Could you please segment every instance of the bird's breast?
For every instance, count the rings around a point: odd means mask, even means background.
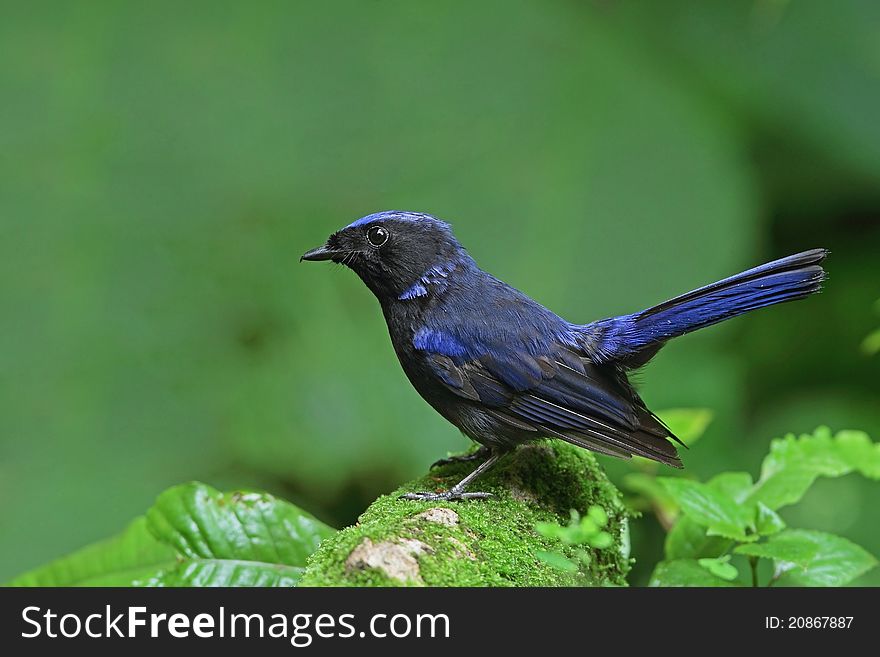
[[[428,363],[427,354],[414,346],[416,335],[424,325],[419,315],[415,311],[407,309],[399,310],[385,311],[386,321],[393,347],[406,376],[419,394],[444,417],[455,424],[455,408],[460,399],[447,389],[436,376]]]

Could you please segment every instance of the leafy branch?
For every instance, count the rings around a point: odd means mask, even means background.
[[[824,426],[810,434],[773,440],[757,482],[746,472],[722,473],[705,483],[676,477],[658,477],[657,482],[664,492],[664,503],[673,503],[679,516],[667,535],[665,546],[665,560],[657,565],[651,579],[651,586],[729,586],[740,576],[730,557],[738,555],[746,556],[752,572],[752,585],[758,585],[758,562],[763,559],[773,563],[773,573],[767,584],[771,585],[784,577],[787,583],[811,586],[843,586],[874,567],[878,561],[861,547],[842,537],[819,531],[788,528],[777,512],[780,508],[798,503],[818,477],[837,477],[855,472],[874,480],[880,479],[880,444],[872,442],[865,432],[841,431],[834,435]]]

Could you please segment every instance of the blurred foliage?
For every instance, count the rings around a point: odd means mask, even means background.
[[[334,525],[348,524],[379,494],[465,442],[409,386],[396,363],[377,304],[354,276],[338,269],[296,267],[298,255],[359,215],[387,208],[418,209],[447,218],[481,265],[576,322],[633,311],[772,257],[819,245],[832,249],[828,290],[819,297],[700,332],[669,345],[640,377],[643,395],[653,408],[703,406],[716,414],[704,440],[683,455],[689,472],[703,480],[712,472],[746,468],[766,451],[766,443],[735,438],[807,431],[816,425],[859,426],[880,436],[876,358],[865,357],[858,345],[875,327],[880,237],[880,5],[864,1],[548,2],[418,3],[346,0],[323,3],[33,3],[5,5],[0,30],[0,304],[0,364],[0,529],[17,539],[0,542],[0,580],[113,532],[170,485],[197,477],[221,488],[260,487],[294,500]],[[818,482],[796,508],[819,530],[844,533],[873,553],[880,553],[876,486],[848,479]],[[647,519],[633,527],[636,583],[645,583],[662,552],[663,528]],[[612,478],[632,473],[631,465],[605,460]],[[880,583],[875,571],[857,582]]]
[[[650,511],[656,516],[662,527],[668,530],[674,522],[678,511],[676,501],[659,482],[657,475],[662,466],[658,462],[640,457],[633,457],[628,463],[632,465],[631,471],[620,478],[619,482],[623,490],[633,494],[624,499],[629,508],[637,513]],[[682,408],[659,411],[657,415],[684,444],[690,447],[703,436],[713,418],[713,413],[708,409],[692,409]]]
[[[538,533],[545,537],[557,539],[566,545],[587,545],[598,548],[605,548],[611,545],[613,537],[603,529],[608,523],[608,517],[606,512],[602,507],[596,505],[589,507],[587,515],[581,517],[576,511],[572,509],[569,523],[564,526],[557,523],[538,523],[535,528]]]
[[[287,587],[296,585],[305,568],[306,560],[334,530],[293,505],[263,493],[242,491],[225,494],[203,484],[193,482],[171,488],[163,492],[144,516],[139,516],[120,534],[16,577],[9,584],[13,586],[274,586]]]
[[[610,533],[604,529],[608,524],[608,515],[602,507],[595,505],[589,508],[587,514],[582,517],[576,510],[572,509],[569,523],[563,526],[557,522],[544,522],[536,524],[535,530],[544,537],[558,540],[568,547],[574,546],[573,554],[575,558],[571,559],[557,551],[535,551],[535,557],[553,567],[566,572],[578,572],[589,567],[593,558],[589,549],[605,549],[614,545],[614,539]],[[628,529],[625,523],[623,533],[628,536]]]
[[[741,572],[731,560],[732,555],[748,557],[752,586],[759,586],[759,557],[771,561],[774,567],[764,584],[799,584],[807,586],[840,586],[848,584],[877,565],[876,558],[861,547],[842,537],[822,531],[789,529],[777,510],[799,503],[818,477],[839,477],[855,472],[874,482],[880,480],[880,443],[872,442],[866,433],[858,431],[841,431],[834,435],[824,426],[812,433],[797,437],[792,434],[772,441],[757,482],[746,472],[723,472],[705,483],[682,477],[662,477],[657,482],[665,489],[664,506],[672,504],[678,517],[665,538],[665,559],[655,566],[650,582],[651,586],[725,586],[739,578]]]
[[[862,342],[862,351],[868,356],[873,356],[880,353],[880,328],[877,328],[865,337]],[[880,315],[880,299],[874,305],[876,314]]]

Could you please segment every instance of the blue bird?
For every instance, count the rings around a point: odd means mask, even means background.
[[[820,265],[828,251],[817,248],[767,263],[633,314],[582,324],[571,324],[516,289],[483,271],[454,237],[450,225],[426,213],[387,211],[366,216],[331,235],[325,244],[303,254],[301,261],[330,260],[352,268],[379,300],[397,356],[412,385],[434,409],[482,447],[471,455],[451,460],[480,460],[475,470],[446,492],[411,493],[403,497],[421,500],[449,500],[489,497],[486,493],[465,490],[517,444],[552,436],[597,453],[626,458],[637,455],[675,467],[683,467],[672,441],[682,443],[645,404],[627,378],[627,373],[646,364],[668,340],[762,307],[806,297],[819,290],[826,274]]]

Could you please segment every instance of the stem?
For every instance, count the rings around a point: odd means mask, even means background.
[[[754,556],[749,556],[749,563],[751,568],[752,578],[752,587],[759,587],[757,570],[758,562],[758,557]],[[772,579],[771,582],[768,586],[772,584]]]

